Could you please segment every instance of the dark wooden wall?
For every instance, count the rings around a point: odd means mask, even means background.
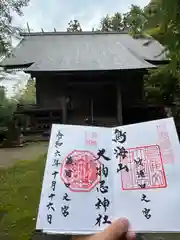
[[[143,77],[145,73],[145,71],[134,71],[132,70],[128,72],[121,77],[121,86],[122,102],[123,106],[130,106],[136,104],[137,104],[143,100],[144,96],[144,90]]]
[[[66,97],[67,108],[68,114],[67,118],[75,122],[77,118],[83,119],[91,115],[92,100],[93,98],[93,112],[94,118],[102,117],[107,118],[107,117],[116,119],[118,118],[117,107],[121,108],[121,103],[119,106],[118,101],[117,94],[119,94],[117,90],[118,82],[120,86],[120,93],[122,101],[122,113],[125,108],[134,104],[138,104],[143,98],[143,78],[144,72],[140,71],[132,71],[120,72],[111,72],[100,74],[95,73],[91,74],[85,73],[87,74],[61,75],[41,75],[36,77],[36,86],[37,104],[44,108],[52,108],[62,110],[63,106],[64,97]]]
[[[61,99],[65,92],[65,85],[62,80],[58,77],[56,77],[48,76],[49,77],[44,76],[40,76],[36,78],[36,96],[37,104],[41,106],[43,108],[62,108],[62,104]]]
[[[123,102],[125,105],[134,104],[142,100],[143,96],[143,78],[144,72],[140,71],[135,71],[131,70],[131,71],[108,74],[99,76],[87,77],[86,75],[82,76],[49,76],[43,75],[36,77],[37,104],[41,105],[43,107],[59,107],[61,103],[60,99],[64,95],[73,97],[74,106],[81,104],[81,100],[89,99],[93,97],[106,100],[108,96],[107,92],[109,91],[109,97],[113,98],[113,90],[116,96],[116,82],[120,81]],[[114,84],[114,88],[112,91],[112,86]],[[77,83],[78,79],[80,81]],[[107,82],[108,84],[104,84]],[[82,84],[79,83],[82,82]],[[89,83],[92,82],[92,84]]]

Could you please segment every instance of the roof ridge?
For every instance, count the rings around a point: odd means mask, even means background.
[[[93,31],[89,31],[75,32],[67,32],[63,31],[51,32],[23,32],[20,33],[20,36],[44,36],[61,35],[92,35],[109,34],[129,34],[128,31],[124,30],[125,31],[115,32],[116,31],[108,32]]]

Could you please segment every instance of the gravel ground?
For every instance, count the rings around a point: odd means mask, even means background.
[[[47,153],[48,147],[48,142],[37,142],[35,143],[28,143],[30,144],[23,146],[25,147],[10,148],[6,148],[0,149],[0,168],[4,168],[11,166],[18,161],[25,160],[33,160],[37,158],[41,155]]]

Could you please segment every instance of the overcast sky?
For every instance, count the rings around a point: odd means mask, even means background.
[[[139,6],[143,7],[148,4],[149,0],[90,0],[92,1],[86,0],[30,0],[29,6],[24,9],[24,16],[20,18],[15,17],[14,22],[19,25],[25,27],[27,21],[29,24],[31,29],[35,31],[40,31],[42,27],[46,31],[52,31],[54,27],[59,31],[67,30],[66,29],[69,21],[75,19],[79,20],[84,31],[85,30],[90,30],[94,27],[96,27],[99,22],[101,18],[107,14],[112,14],[116,12],[120,12],[122,13],[126,12],[129,8],[131,4],[139,5]]]

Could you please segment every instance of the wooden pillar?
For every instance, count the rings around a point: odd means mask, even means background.
[[[117,115],[118,125],[122,125],[123,124],[122,111],[122,99],[121,86],[119,81],[118,81],[116,86],[117,94]]]
[[[67,107],[66,98],[64,95],[62,98],[62,120],[63,124],[66,124],[67,122]]]
[[[37,81],[37,76],[35,79],[35,87],[36,91],[35,89],[36,93],[36,104],[39,105],[40,105],[41,101],[40,96],[41,87],[40,89],[41,85],[39,84],[41,84],[40,80],[40,76],[38,80]]]

